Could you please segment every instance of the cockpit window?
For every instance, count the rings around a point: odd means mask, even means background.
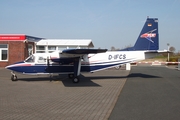
[[[34,62],[35,58],[33,55],[29,56],[25,61],[26,62]]]

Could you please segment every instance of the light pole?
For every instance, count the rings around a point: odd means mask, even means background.
[[[171,44],[167,43],[168,49],[168,63],[169,61],[169,45]]]

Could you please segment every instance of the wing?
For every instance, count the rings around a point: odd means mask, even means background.
[[[63,50],[62,53],[63,54],[89,54],[94,53],[94,54],[98,53],[102,53],[107,51],[107,49],[65,49],[67,50]]]
[[[58,58],[52,58],[50,59],[54,62],[57,62],[61,64],[69,64],[73,62],[75,60],[73,59],[79,58],[85,55],[89,54],[93,54],[102,53],[107,51],[107,49],[65,49],[67,50],[63,50],[60,54],[60,57]]]

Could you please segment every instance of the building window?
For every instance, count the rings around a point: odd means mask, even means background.
[[[0,61],[7,61],[8,59],[8,45],[6,44],[0,44]]]
[[[51,53],[55,51],[56,50],[56,46],[48,46],[48,52]]]
[[[36,53],[45,53],[46,52],[45,47],[46,46],[36,46]]]
[[[48,50],[56,50],[56,46],[48,46]]]
[[[32,55],[33,53],[33,45],[29,44],[28,45],[28,56]]]
[[[61,51],[63,51],[65,49],[69,49],[68,45],[67,47],[63,46],[58,46],[58,50]]]

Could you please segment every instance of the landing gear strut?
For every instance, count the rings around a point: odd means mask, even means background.
[[[79,78],[81,66],[81,57],[77,57],[79,58],[75,58],[74,61],[74,72],[73,79],[73,83],[78,83],[80,79]]]
[[[15,72],[11,72],[12,75],[11,78],[12,81],[17,81],[17,76],[13,73]]]

